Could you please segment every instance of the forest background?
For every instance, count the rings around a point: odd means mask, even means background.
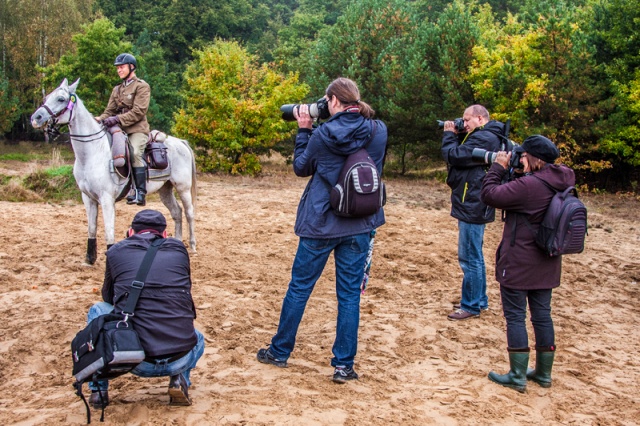
[[[511,0],[468,1],[420,0],[129,0],[0,0],[0,133],[7,141],[42,140],[44,135],[31,129],[29,118],[45,96],[65,78],[82,80],[77,93],[96,116],[104,109],[113,86],[119,83],[112,61],[121,52],[132,52],[139,61],[138,75],[151,85],[152,99],[148,116],[152,127],[188,139],[197,153],[199,170],[255,175],[261,172],[260,156],[276,150],[290,157],[296,124],[281,119],[279,107],[286,103],[313,102],[322,96],[328,83],[340,75],[354,79],[361,89],[361,98],[375,108],[377,117],[385,121],[389,129],[389,154],[386,173],[425,176],[425,170],[440,178],[446,174],[439,150],[442,135],[435,120],[460,117],[465,107],[476,102],[487,106],[495,120],[511,120],[511,138],[518,143],[535,132],[546,135],[559,145],[562,161],[576,170],[582,189],[637,192],[640,175],[640,32],[640,0]]]

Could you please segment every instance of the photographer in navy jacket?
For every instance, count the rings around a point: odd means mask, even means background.
[[[104,301],[93,305],[88,314],[88,322],[100,315],[113,311],[120,312],[125,308],[129,292],[147,250],[153,241],[159,238],[166,239],[159,248],[147,276],[133,315],[130,319],[139,337],[146,354],[145,360],[132,370],[132,374],[142,377],[170,376],[168,393],[171,405],[191,405],[187,390],[190,385],[190,372],[204,352],[204,336],[193,327],[196,312],[191,293],[191,280],[189,256],[182,242],[173,238],[166,238],[166,220],[160,212],[146,209],[136,214],[133,220],[126,239],[117,243],[107,251],[106,267],[102,295]],[[101,381],[98,388],[95,383],[88,383],[92,393],[89,402],[96,408],[101,408],[109,403],[107,381]]]
[[[293,111],[299,127],[294,154],[294,172],[301,177],[311,177],[303,193],[298,207],[295,230],[300,239],[292,270],[291,280],[283,303],[278,329],[269,348],[259,350],[257,355],[258,361],[286,368],[288,359],[294,348],[297,331],[310,295],[325,266],[329,256],[333,252],[336,265],[336,288],[338,303],[337,326],[331,365],[335,367],[333,381],[340,383],[359,378],[353,368],[357,347],[360,297],[366,259],[371,239],[371,232],[385,223],[384,213],[382,209],[370,216],[361,218],[346,218],[335,215],[330,205],[330,190],[336,183],[347,156],[365,146],[374,130],[373,109],[360,99],[359,90],[354,82],[346,78],[337,78],[326,89],[326,98],[331,119],[312,129],[313,120],[309,113],[308,105],[301,105]],[[387,141],[387,128],[382,121],[377,120],[373,137],[367,149],[381,174]]]
[[[536,232],[555,193],[549,186],[560,192],[575,184],[575,172],[566,166],[553,164],[559,155],[557,148],[548,138],[540,135],[529,136],[517,150],[521,153],[524,175],[503,184],[512,153],[499,152],[484,181],[481,194],[483,201],[489,205],[504,210],[506,215],[502,238],[496,253],[496,278],[500,285],[501,298],[507,329],[507,346],[511,370],[506,374],[489,373],[489,379],[499,384],[524,392],[526,388],[527,379],[532,380],[544,387],[551,387],[551,373],[555,350],[555,337],[551,311],[552,289],[560,285],[562,257],[548,257],[535,243]],[[526,315],[527,303],[530,310],[536,345],[536,369],[527,370],[530,352],[526,326]]]

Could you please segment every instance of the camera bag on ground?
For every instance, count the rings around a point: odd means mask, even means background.
[[[330,203],[336,215],[344,217],[365,217],[376,213],[386,202],[386,190],[375,164],[366,149],[373,139],[377,128],[377,123],[373,120],[373,129],[366,145],[356,152],[347,156],[344,164],[341,170],[337,184],[332,189],[330,195]]]
[[[98,380],[109,380],[128,373],[144,360],[145,352],[129,318],[134,316],[134,311],[139,297],[144,286],[144,281],[159,247],[166,240],[159,238],[154,241],[147,251],[131,287],[123,313],[111,313],[102,315],[92,320],[85,329],[77,333],[71,344],[73,367],[72,372],[76,380],[73,386],[76,390],[76,394],[82,399],[86,407],[88,424],[90,422],[90,411],[89,406],[82,392],[82,384],[91,381],[98,385]],[[104,420],[104,406],[103,406],[100,422]]]
[[[536,234],[536,245],[550,257],[554,257],[566,254],[574,254],[581,253],[584,249],[585,238],[587,234],[587,209],[578,196],[577,190],[572,186],[562,191],[558,191],[542,179],[537,178],[555,193],[540,225]],[[526,225],[533,231],[530,222],[525,218]]]

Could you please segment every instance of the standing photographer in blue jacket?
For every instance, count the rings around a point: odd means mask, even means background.
[[[309,114],[309,105],[301,105],[293,110],[299,127],[294,154],[294,171],[298,177],[311,177],[303,193],[298,207],[295,230],[300,239],[293,265],[291,279],[282,307],[278,329],[268,348],[259,350],[257,354],[258,361],[286,368],[288,359],[294,348],[296,336],[308,299],[332,252],[335,260],[338,307],[337,325],[331,364],[334,368],[333,382],[339,383],[359,378],[353,367],[357,349],[361,287],[363,281],[365,265],[372,231],[385,223],[384,213],[382,209],[370,216],[359,218],[348,218],[337,216],[330,206],[330,190],[337,182],[346,157],[367,145],[374,128],[373,109],[361,100],[358,88],[352,80],[345,78],[338,78],[329,85],[324,97],[330,118],[316,128],[312,129],[313,119]],[[366,148],[381,174],[387,141],[387,127],[378,119],[375,134]],[[317,105],[322,109],[325,103],[322,99]]]
[[[464,275],[462,285],[461,300],[456,310],[448,315],[448,319],[458,321],[478,317],[481,311],[488,308],[488,299],[486,293],[486,269],[482,250],[485,225],[495,220],[495,209],[485,204],[480,198],[480,193],[487,166],[473,159],[472,152],[476,148],[497,152],[501,144],[500,135],[504,135],[504,124],[490,119],[489,111],[481,105],[472,105],[463,112],[464,133],[459,134],[453,121],[445,121],[441,152],[448,166],[447,184],[451,189],[451,215],[458,220],[459,233],[458,244],[458,261]]]

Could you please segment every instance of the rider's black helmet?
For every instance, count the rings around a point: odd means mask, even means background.
[[[137,68],[137,62],[134,56],[128,53],[123,53],[119,55],[118,55],[114,63],[114,67],[115,66],[126,64],[130,64]]]

